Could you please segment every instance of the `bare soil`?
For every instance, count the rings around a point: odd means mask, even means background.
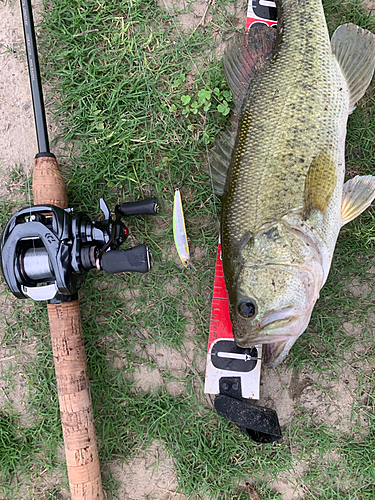
[[[19,179],[14,173],[15,166],[20,166],[26,172],[30,172],[37,147],[19,4],[15,2],[1,1],[0,6],[0,65],[0,173],[2,180],[0,184],[0,197],[5,200],[13,200],[18,197],[22,200],[22,195],[17,193]],[[358,373],[349,365],[341,372],[337,382],[303,372],[298,375],[282,367],[274,371],[263,371],[260,404],[275,408],[279,416],[280,424],[286,431],[296,411],[297,404],[332,426],[340,429],[349,427],[354,393],[359,383]],[[166,499],[185,500],[185,496],[176,492],[178,486],[172,460],[159,442],[153,442],[146,452],[141,452],[127,463],[113,462],[109,467],[113,476],[121,485],[118,498],[123,500]],[[197,350],[193,340],[188,338],[185,344],[186,353],[149,344],[142,354],[145,360],[152,358],[158,367],[152,371],[148,364],[140,364],[135,375],[136,384],[141,391],[154,391],[164,384],[163,373],[166,369],[173,374],[174,381],[166,384],[166,389],[173,395],[180,395],[184,389],[183,380],[193,358],[200,372],[204,373],[205,359]],[[5,347],[0,348],[0,376],[4,376],[11,367],[18,365],[19,371],[16,384],[11,387],[0,387],[0,408],[4,407],[7,399],[27,418],[27,393],[22,364],[32,357],[35,344],[31,338],[27,346],[23,343],[18,350],[10,350]],[[305,464],[297,463],[293,473],[284,473],[277,482],[269,479],[273,488],[283,494],[283,500],[306,498],[306,493],[298,483],[303,474]],[[193,31],[205,14],[205,23],[210,22],[210,8],[204,0],[196,0],[190,12],[179,17],[185,32]],[[25,500],[33,498],[44,499],[44,493],[60,482],[61,478],[44,474],[32,485],[27,486],[22,496]],[[0,296],[0,318],[11,322],[13,299],[3,292]],[[173,7],[183,7],[183,1],[160,0],[160,8],[168,8],[173,15]],[[243,9],[237,13],[236,21],[239,26],[244,25],[247,10]],[[350,323],[345,323],[344,327],[350,334],[357,335],[359,327]],[[366,291],[352,283],[352,293],[361,297]],[[69,499],[68,492],[61,491],[59,499]],[[41,8],[41,1],[37,0],[34,7],[37,14]],[[52,123],[48,126],[53,137],[56,125]],[[113,363],[121,367],[120,353]],[[375,8],[374,0],[368,0],[369,7]],[[370,371],[371,367],[361,366],[361,370]],[[194,326],[192,322],[189,328],[193,334]]]

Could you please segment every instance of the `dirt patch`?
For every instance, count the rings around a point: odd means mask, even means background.
[[[0,14],[2,21],[0,25],[1,69],[0,76],[0,130],[1,138],[0,159],[0,167],[3,175],[9,173],[14,166],[19,165],[29,174],[32,165],[33,159],[37,151],[36,137],[32,104],[29,86],[29,79],[24,44],[20,7],[17,2],[1,2],[0,7]],[[0,188],[0,196],[5,199],[14,198],[14,194],[6,187],[6,183],[2,182]]]
[[[116,481],[121,485],[116,497],[119,500],[138,500],[148,498],[154,498],[160,500],[184,500],[188,497],[177,492],[178,485],[174,469],[173,461],[167,454],[162,444],[154,441],[145,451],[137,455],[127,463],[121,463],[121,461],[117,461],[111,464],[110,469],[111,474]]]
[[[361,283],[358,279],[353,279],[350,284],[348,284],[348,293],[356,299],[359,299],[367,297],[372,293],[372,289],[370,285],[366,283],[365,284]]]
[[[374,0],[364,0],[363,3],[369,10],[374,11],[375,9],[375,4]]]
[[[282,495],[282,500],[297,500],[305,498],[307,492],[305,488],[300,484],[303,479],[304,471],[303,464],[296,462],[293,464],[293,468],[291,472],[281,472],[278,477],[276,481],[271,481],[272,486],[278,493]]]
[[[297,407],[308,411],[313,420],[325,422],[330,428],[348,432],[352,428],[353,406],[358,399],[357,394],[360,383],[359,373],[365,373],[370,369],[362,363],[355,362],[355,351],[353,351],[350,362],[340,369],[332,366],[332,372],[327,374],[310,373],[306,371],[297,372],[292,370],[288,371],[282,368],[275,370],[264,370],[262,374],[260,405],[272,408],[277,411],[280,424],[283,430],[287,428],[298,411]],[[367,423],[365,407],[361,410],[356,408],[356,418],[361,420],[361,425],[364,431],[367,432]]]
[[[308,411],[312,418],[317,422],[321,421],[326,423],[332,429],[340,430],[346,432],[352,427],[351,421],[353,412],[353,405],[356,400],[355,392],[358,388],[359,383],[357,375],[349,367],[340,372],[338,380],[333,381],[326,376],[319,377],[315,376],[315,383],[307,387],[301,395],[299,402],[300,406]],[[365,421],[362,428],[366,428]]]
[[[293,372],[282,367],[275,370],[267,370],[263,369],[261,377],[260,398],[258,403],[259,405],[274,409],[278,415],[280,425],[283,429],[291,422],[294,412],[294,401],[289,387],[293,376]]]
[[[158,0],[159,7],[166,9],[170,16],[172,21],[177,24],[184,33],[189,34],[196,31],[197,27],[203,27],[211,23],[213,19],[211,13],[213,8],[217,8],[213,0],[192,2],[188,6],[185,0]],[[222,15],[225,16],[228,28],[233,27],[237,29],[244,28],[246,20],[246,11],[247,1],[244,4],[233,2],[233,4],[225,6],[225,9],[222,9]]]
[[[336,373],[334,379],[331,374],[327,375],[314,373],[314,374],[304,371],[300,373],[282,368],[275,370],[266,370],[262,372],[260,405],[272,408],[277,412],[281,428],[285,430],[295,415],[297,405],[308,411],[312,419],[323,421],[330,427],[338,430],[347,431],[351,428],[351,422],[354,403],[357,399],[356,395],[359,385],[358,370],[365,370],[364,366],[354,368],[348,363],[345,368],[339,370],[335,369]],[[362,414],[363,427],[366,431],[366,416]]]
[[[141,331],[137,329],[136,334],[143,342],[138,344],[133,352],[136,357],[144,362],[134,361],[135,368],[133,373],[128,375],[129,380],[132,380],[134,390],[148,392],[156,391],[163,387],[171,396],[179,396],[184,393],[187,372],[193,373],[201,383],[197,382],[197,396],[207,403],[207,399],[202,398],[202,393],[206,359],[204,353],[190,340],[186,340],[183,347],[179,349],[161,345],[154,344],[147,333],[144,329]],[[113,367],[123,369],[124,362],[121,356],[115,356],[113,363]],[[194,325],[192,324],[187,326],[187,335],[194,330]]]

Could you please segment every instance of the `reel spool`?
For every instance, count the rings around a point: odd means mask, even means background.
[[[116,206],[116,218],[113,222],[107,204],[100,198],[100,205],[105,217],[105,221],[92,221],[87,215],[69,208],[64,210],[53,205],[39,205],[23,209],[12,216],[3,233],[0,246],[2,271],[9,288],[18,299],[31,298],[35,300],[66,301],[73,300],[84,282],[88,271],[93,267],[111,274],[119,272],[139,272],[144,273],[150,270],[152,264],[150,248],[143,244],[124,250],[116,250],[127,238],[128,230],[121,220],[121,216],[141,214],[156,214],[158,209],[155,197]]]

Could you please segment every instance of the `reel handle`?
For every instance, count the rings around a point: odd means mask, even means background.
[[[139,245],[126,250],[114,250],[104,253],[101,259],[100,266],[107,273],[112,274],[122,272],[136,272],[145,273],[149,271],[152,265],[150,249],[144,244]]]
[[[157,198],[155,197],[145,199],[132,202],[125,202],[120,205],[116,205],[116,210],[123,216],[140,215],[145,214],[152,215],[156,215],[158,211]]]
[[[104,500],[94,423],[93,413],[83,335],[81,318],[78,299],[70,302],[48,304],[48,311],[61,417],[69,482],[72,500]],[[36,156],[33,177],[33,192],[35,204],[51,204],[64,208],[68,208],[68,203],[64,181],[56,158],[50,153],[41,153]]]

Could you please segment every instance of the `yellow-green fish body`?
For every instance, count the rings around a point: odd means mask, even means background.
[[[375,35],[351,24],[339,27],[330,42],[321,0],[282,0],[278,6],[279,20],[276,43],[273,28],[257,27],[245,42],[240,36],[230,44],[224,58],[226,76],[234,94],[238,124],[236,133],[224,135],[213,151],[213,178],[218,192],[223,191],[222,226],[221,224],[224,273],[230,300],[230,310],[235,340],[239,346],[248,347],[257,344],[266,344],[266,362],[273,367],[282,361],[295,341],[308,325],[312,310],[328,274],[338,234],[342,225],[351,220],[368,206],[375,196],[375,179],[371,176],[356,178],[344,185],[345,164],[344,157],[347,117],[365,91],[372,77],[375,61]],[[229,158],[229,167],[226,173],[224,167]]]

